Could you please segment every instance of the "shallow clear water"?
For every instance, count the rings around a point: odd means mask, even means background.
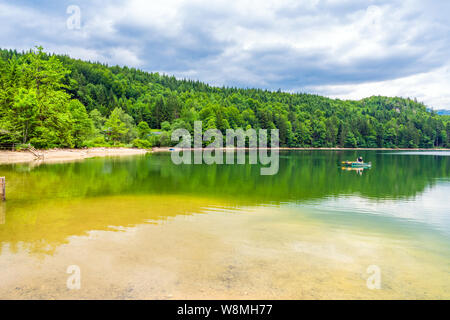
[[[111,298],[115,299],[226,298],[450,298],[450,289],[450,161],[449,152],[307,151],[282,151],[280,155],[280,169],[276,176],[261,176],[258,165],[173,165],[169,155],[164,153],[120,158],[101,158],[61,164],[20,164],[0,166],[0,175],[7,178],[7,202],[0,205],[0,298]],[[369,170],[344,170],[338,165],[341,161],[355,159],[359,154],[373,164]],[[68,265],[78,265],[81,271],[81,290],[71,290],[66,287]],[[368,267],[374,265],[381,271],[381,288],[372,290],[367,287]]]

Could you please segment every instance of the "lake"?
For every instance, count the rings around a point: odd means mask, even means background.
[[[373,151],[281,151],[278,175],[260,176],[260,165],[174,165],[168,152],[117,158],[97,158],[76,162],[53,164],[17,164],[0,166],[0,176],[7,176],[7,201],[0,204],[0,299],[204,299],[210,298],[263,299],[450,299],[450,151],[413,152]],[[344,170],[339,164],[345,160],[354,160],[360,154],[373,168],[364,170]],[[67,287],[69,266],[76,266],[80,272],[80,289]]]

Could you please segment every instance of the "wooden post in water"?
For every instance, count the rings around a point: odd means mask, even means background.
[[[4,201],[6,200],[6,182],[5,177],[0,177],[0,189],[2,193],[1,196],[1,200]]]
[[[6,218],[6,203],[4,202],[0,202],[0,225],[5,224]]]

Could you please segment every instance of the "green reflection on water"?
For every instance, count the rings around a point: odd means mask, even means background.
[[[397,219],[405,204],[414,203],[414,199],[438,184],[447,187],[450,174],[450,156],[429,155],[368,151],[281,151],[278,175],[261,176],[259,165],[173,165],[169,153],[161,153],[121,158],[100,158],[68,163],[35,165],[25,164],[6,165],[0,166],[0,176],[7,176],[7,204],[2,204],[0,215],[7,223],[0,227],[0,240],[7,241],[19,236],[14,230],[37,219],[36,214],[44,212],[48,226],[51,230],[55,225],[49,217],[61,220],[72,221],[83,214],[82,206],[100,199],[114,202],[113,197],[127,197],[127,201],[144,204],[148,207],[160,201],[172,206],[162,211],[137,215],[124,209],[120,220],[113,221],[113,210],[107,211],[98,206],[96,211],[76,224],[79,230],[72,234],[78,234],[82,231],[106,228],[110,225],[130,225],[144,222],[147,215],[161,218],[178,215],[183,203],[173,204],[177,196],[186,201],[193,201],[197,204],[191,208],[194,214],[208,205],[247,206],[288,203],[299,205],[313,202],[314,210],[330,214],[323,219],[338,225],[374,226],[394,232],[399,229],[414,231],[418,227],[405,220]],[[364,219],[361,214],[357,215],[359,202],[348,197],[356,197],[389,203],[382,214],[396,218],[390,219],[391,225],[376,218]],[[428,200],[441,205],[429,214],[442,218],[431,230],[449,231],[446,192],[436,199]],[[341,161],[355,158],[360,155],[373,164],[372,169],[364,170],[362,174],[352,171],[343,171],[340,166]],[[65,217],[58,216],[58,209],[76,207],[77,210],[65,210]],[[363,213],[369,216],[380,209],[369,207]],[[344,203],[346,214],[335,217]],[[340,199],[339,203],[326,206],[330,199]],[[102,215],[103,226],[98,221],[98,215]],[[427,213],[419,211],[416,215],[422,216]],[[361,225],[362,220],[373,221]],[[62,233],[63,238],[73,233]],[[97,223],[89,224],[89,218]],[[426,225],[422,229],[431,229]],[[422,221],[420,217],[414,221]],[[317,213],[317,219],[322,219]]]
[[[402,156],[390,153],[375,152],[296,151],[292,152],[280,152],[280,168],[278,174],[271,176],[260,176],[260,165],[175,165],[171,162],[169,154],[157,154],[124,158],[101,158],[62,164],[45,164],[34,167],[24,164],[0,166],[0,175],[8,178],[8,200],[17,204],[30,201],[60,198],[76,198],[131,194],[174,194],[199,195],[208,197],[230,199],[248,204],[273,203],[319,199],[330,196],[357,194],[363,197],[377,199],[398,199],[412,197],[435,185],[438,179],[448,180],[450,176],[450,157],[412,155]],[[363,155],[365,160],[373,162],[373,169],[364,170],[363,175],[340,170],[339,163],[344,160],[354,159],[359,155]]]

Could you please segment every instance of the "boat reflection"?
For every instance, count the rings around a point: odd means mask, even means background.
[[[364,170],[367,169],[371,169],[369,168],[362,168],[350,167],[346,167],[344,166],[340,168],[345,171],[355,171],[358,175],[362,175]]]

